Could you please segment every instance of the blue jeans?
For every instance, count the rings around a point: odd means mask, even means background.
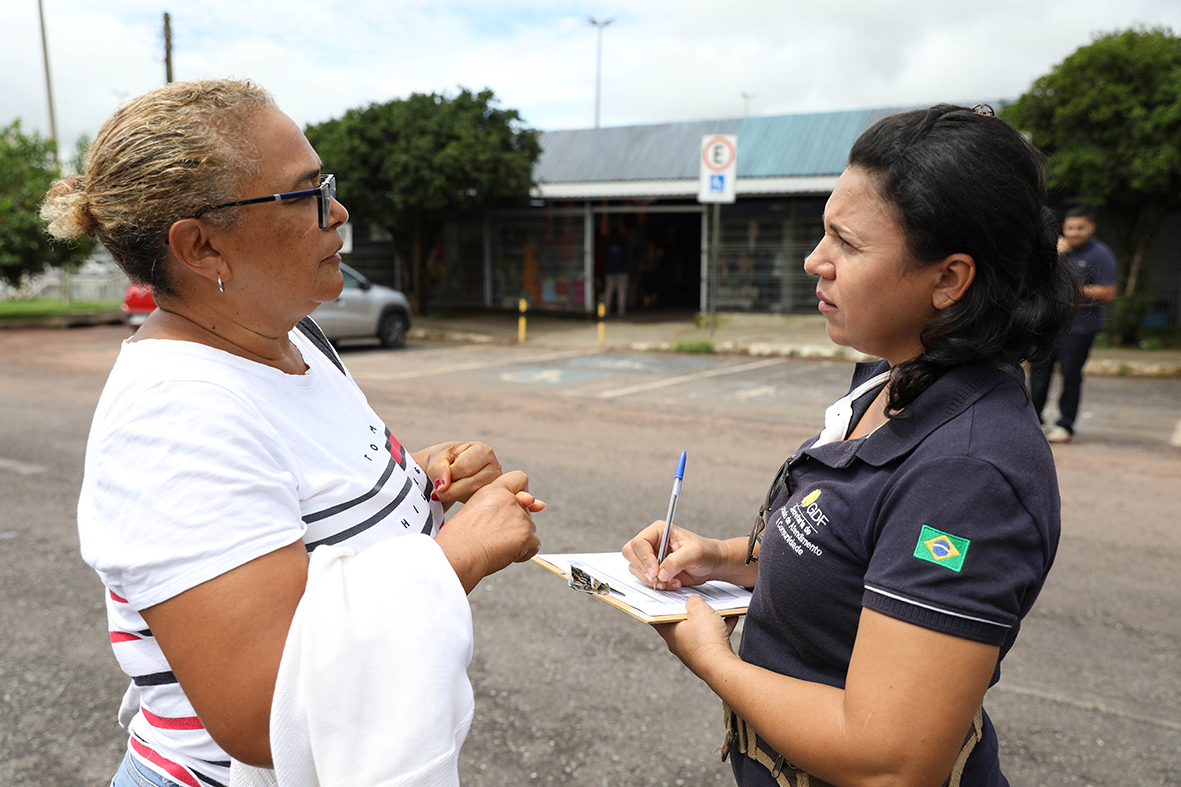
[[[176,783],[141,765],[128,750],[123,760],[111,783],[110,787],[182,787]]]

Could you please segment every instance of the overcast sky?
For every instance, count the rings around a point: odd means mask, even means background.
[[[82,133],[92,137],[105,118],[126,98],[145,92],[165,81],[163,13],[171,15],[173,78],[250,77],[275,93],[281,107],[302,126],[340,116],[345,110],[419,93],[491,88],[503,106],[519,109],[528,125],[545,130],[593,127],[597,32],[587,17],[615,20],[602,33],[601,126],[614,126],[731,117],[778,114],[1014,98],[1094,35],[1139,24],[1168,26],[1181,35],[1181,3],[1177,0],[743,0],[571,0],[43,0],[58,138],[71,148]],[[49,126],[37,0],[4,0],[3,44],[0,48],[0,126],[20,117],[24,126],[48,135]]]

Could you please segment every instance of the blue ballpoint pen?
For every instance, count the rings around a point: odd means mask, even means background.
[[[658,553],[658,566],[663,562],[667,555],[668,544],[675,510],[684,475],[687,452],[682,450],[674,477],[673,486]]]

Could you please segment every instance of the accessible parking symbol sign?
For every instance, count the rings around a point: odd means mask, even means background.
[[[702,203],[733,203],[736,199],[735,183],[736,177],[737,145],[737,134],[708,134],[703,136],[701,150],[698,201]]]

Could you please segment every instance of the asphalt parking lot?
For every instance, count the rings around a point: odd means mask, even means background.
[[[464,436],[493,444],[506,467],[524,469],[549,508],[537,517],[545,552],[612,551],[643,525],[664,515],[671,473],[680,449],[690,454],[677,518],[683,525],[717,536],[743,531],[781,458],[815,430],[817,413],[848,386],[848,362],[567,348],[447,344],[417,340],[402,352],[350,347],[343,358],[376,409],[407,447]],[[1181,478],[1181,452],[1169,442],[1181,409],[1181,379],[1088,379],[1084,423],[1074,444],[1054,447],[1063,497],[1063,539],[1055,569],[986,703],[999,731],[1006,774],[1014,785],[1181,785]],[[109,651],[100,585],[78,556],[73,517],[90,414],[125,331],[117,326],[67,331],[0,332],[0,593],[0,625],[8,634],[0,643],[0,786],[106,785],[126,739],[113,717],[125,683]],[[461,759],[461,779],[469,787],[516,784],[730,785],[729,767],[716,761],[720,716],[716,699],[671,657],[649,627],[568,589],[542,569],[523,564],[483,582],[471,596],[477,643],[470,674],[477,697],[477,718]]]

